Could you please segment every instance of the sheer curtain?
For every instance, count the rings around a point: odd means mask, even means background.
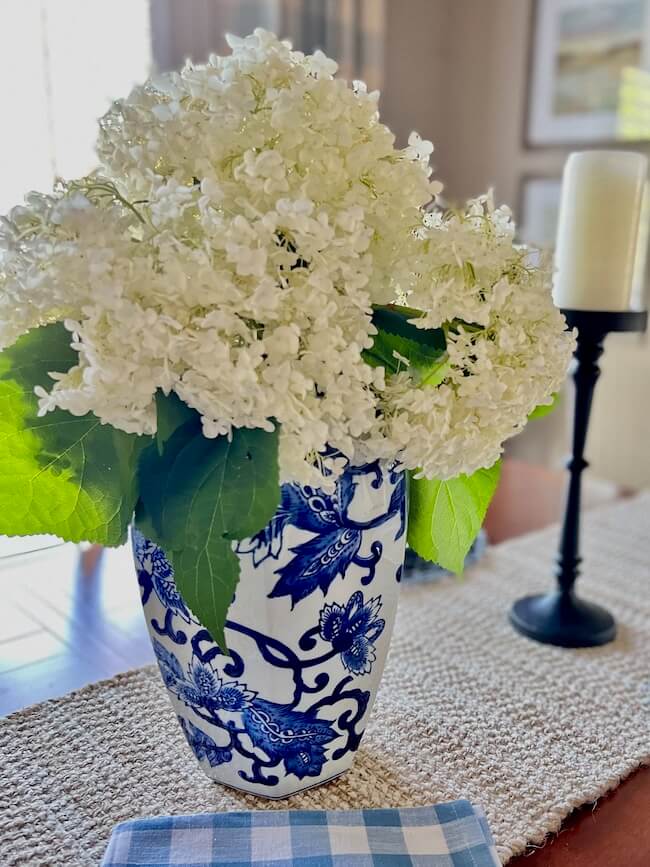
[[[279,13],[280,33],[291,39],[295,47],[309,54],[319,47],[339,63],[340,73],[346,78],[363,80],[371,90],[382,88],[383,53],[385,26],[385,0],[281,0]]]
[[[126,94],[134,83],[149,74],[151,58],[148,0],[4,0],[0,5],[0,111],[2,126],[0,137],[0,214],[21,201],[25,191],[33,189],[48,191],[56,174],[71,177],[83,175],[93,168],[97,118],[107,110],[112,99]]]
[[[182,4],[176,0],[151,0],[153,52],[155,64],[160,71],[181,67],[186,58],[199,62],[205,61],[211,52],[221,53],[228,50],[223,36],[228,32],[244,36],[258,26],[267,28],[291,40],[295,48],[310,53],[319,47],[338,61],[343,76],[349,79],[363,79],[371,90],[381,86],[385,21],[385,0],[185,0]]]
[[[229,53],[224,34],[231,32],[242,37],[257,27],[279,32],[279,14],[280,0],[182,0],[151,0],[151,20],[153,56],[156,68],[161,71],[181,68],[187,58],[198,63],[206,61],[210,53]]]

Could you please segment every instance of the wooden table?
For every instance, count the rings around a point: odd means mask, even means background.
[[[507,867],[648,867],[650,863],[650,768],[644,767],[636,771],[625,780],[610,794],[593,805],[586,805],[569,816],[558,835],[552,838],[541,848],[509,861]]]

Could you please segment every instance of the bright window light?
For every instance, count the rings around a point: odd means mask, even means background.
[[[0,117],[0,213],[21,202],[25,192],[34,189],[48,192],[56,175],[78,177],[95,168],[94,144],[97,132],[97,120],[109,107],[112,99],[127,95],[134,83],[142,80],[150,73],[151,49],[148,0],[8,0],[0,5]]]

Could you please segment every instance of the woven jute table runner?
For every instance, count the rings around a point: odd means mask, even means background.
[[[524,593],[549,588],[558,532],[555,527],[494,548],[460,581],[452,578],[404,587],[395,635],[378,702],[352,770],[339,780],[282,802],[270,802],[224,789],[203,776],[185,742],[155,668],[142,668],[0,720],[0,863],[4,865],[98,865],[114,823],[137,816],[258,808],[338,809],[429,804],[464,797],[485,809],[503,862],[555,831],[572,808],[597,799],[640,764],[650,762],[650,494],[588,513],[584,535],[585,561],[579,587],[584,596],[609,608],[617,618],[620,634],[614,643],[599,649],[568,650],[538,645],[514,633],[505,618],[512,601]]]

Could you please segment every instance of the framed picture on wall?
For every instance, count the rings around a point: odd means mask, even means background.
[[[561,179],[557,177],[534,177],[526,176],[521,180],[517,218],[518,228],[518,237],[520,241],[544,249],[553,248],[555,244],[561,192]]]
[[[650,69],[650,0],[535,0],[533,8],[526,143],[531,146],[554,146],[583,143],[587,145],[617,140],[618,112],[622,78],[633,69]]]

